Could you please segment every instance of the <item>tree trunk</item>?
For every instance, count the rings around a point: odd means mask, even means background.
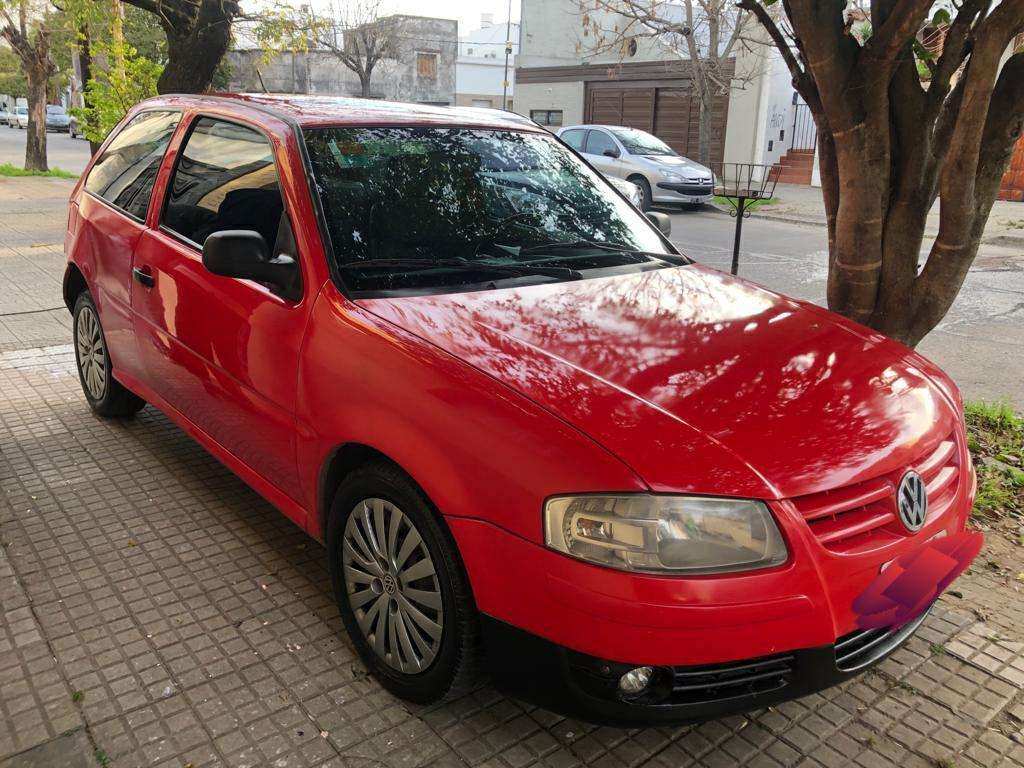
[[[711,91],[706,85],[702,86],[698,85],[698,162],[706,167],[711,167],[710,145],[712,109],[711,108]]]
[[[202,93],[209,90],[217,67],[227,51],[230,42],[232,21],[238,9],[236,4],[219,0],[204,0],[195,24],[185,33],[167,31],[168,51],[168,61],[157,83],[157,90],[159,94],[182,93]]]
[[[364,98],[371,98],[371,82],[370,73],[359,73],[361,88],[361,96]]]
[[[47,66],[36,63],[27,68],[28,94],[28,120],[25,162],[24,166],[26,170],[48,172],[45,122],[46,114]]]
[[[82,87],[82,99],[84,107],[89,108],[93,107],[87,88],[88,84],[92,78],[92,59],[88,27],[83,26],[79,31],[81,42],[77,53]],[[99,150],[100,143],[89,139],[90,153],[93,157]]]

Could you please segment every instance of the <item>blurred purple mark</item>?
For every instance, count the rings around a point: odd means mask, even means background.
[[[890,563],[853,603],[853,608],[858,617],[857,626],[861,629],[876,629],[901,626],[922,613],[970,564],[980,551],[984,541],[982,534],[977,532],[963,532],[939,538],[933,538],[921,547],[901,556]]]

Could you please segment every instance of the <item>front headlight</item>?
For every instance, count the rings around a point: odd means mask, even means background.
[[[545,539],[549,547],[585,561],[621,570],[665,574],[690,575],[746,571],[779,565],[787,559],[786,546],[767,507],[760,501],[720,498],[635,494],[631,495],[593,495],[553,498],[547,501],[544,511]]]
[[[669,172],[663,172],[663,177],[667,180],[671,182],[680,182],[684,181],[684,177],[680,174]]]

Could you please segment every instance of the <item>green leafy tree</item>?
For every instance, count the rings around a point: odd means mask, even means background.
[[[89,141],[98,144],[137,102],[157,94],[157,83],[163,67],[141,55],[130,45],[122,42],[120,51],[112,51],[110,43],[99,48],[111,60],[117,60],[119,64],[96,72],[86,85],[84,95],[85,107],[71,109],[72,114],[78,119],[81,131]]]
[[[27,79],[20,59],[9,47],[0,47],[0,93],[6,94],[14,98],[25,98],[28,93]]]
[[[65,10],[65,28],[70,36],[67,48],[78,56],[83,84],[83,105],[70,110],[95,151],[111,128],[118,123],[132,106],[140,100],[156,95],[156,82],[166,61],[166,38],[159,26],[153,23],[151,14],[115,0],[60,0]]]
[[[54,12],[49,4],[40,0],[0,0],[0,36],[8,43],[20,62],[26,77],[26,96],[28,104],[28,134],[26,144],[25,169],[33,171],[48,171],[45,122],[48,84],[50,79],[58,71],[52,56],[51,41]]]

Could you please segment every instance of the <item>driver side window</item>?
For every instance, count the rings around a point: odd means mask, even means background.
[[[261,234],[270,247],[276,242],[284,211],[271,145],[264,135],[253,129],[233,123],[203,117],[198,119],[187,140],[169,186],[168,199],[163,218],[164,227],[194,243],[201,249],[208,235],[225,230],[252,230]]]

